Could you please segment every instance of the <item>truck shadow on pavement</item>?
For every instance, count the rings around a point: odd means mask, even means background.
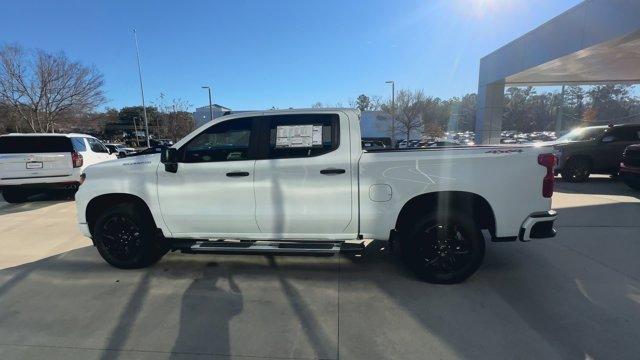
[[[230,343],[230,333],[229,324],[231,319],[243,311],[243,298],[241,290],[235,282],[229,269],[219,269],[216,262],[208,262],[204,267],[201,277],[194,279],[182,296],[180,307],[180,317],[178,334],[171,350],[171,359],[181,359],[180,354],[198,353],[202,354],[227,355],[231,354]],[[222,275],[228,281],[228,289],[223,288],[218,283]]]
[[[17,213],[36,210],[61,203],[74,200],[66,194],[58,193],[41,193],[29,197],[28,201],[22,203],[12,204],[5,202],[0,194],[0,216]]]
[[[102,352],[102,359],[116,359],[127,351],[157,351],[158,357],[182,358],[199,355],[340,358],[415,358],[419,356],[481,358],[542,358],[627,357],[639,348],[632,335],[637,333],[637,316],[624,317],[638,311],[638,304],[626,298],[629,285],[640,286],[632,280],[614,278],[591,262],[580,260],[571,252],[551,240],[537,243],[488,244],[486,261],[480,271],[463,284],[450,286],[433,285],[420,282],[377,242],[369,245],[363,258],[340,256],[330,258],[263,256],[203,255],[196,256],[172,254],[152,268],[128,271],[114,269],[103,263],[92,246],[28,264],[0,271],[0,337],[6,343],[58,345],[94,348]],[[47,295],[47,306],[37,306],[33,299],[39,299],[43,293]],[[609,300],[614,307],[606,307],[603,300]]]

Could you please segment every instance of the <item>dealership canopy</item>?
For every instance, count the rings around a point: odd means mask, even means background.
[[[586,0],[530,32],[502,47],[481,59],[478,90],[478,102],[476,122],[476,142],[488,144],[499,142],[501,129],[505,86],[522,86],[578,84],[637,83],[640,79],[640,0]]]

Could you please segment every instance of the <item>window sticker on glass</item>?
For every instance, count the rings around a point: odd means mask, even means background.
[[[316,146],[322,146],[322,126],[312,125],[289,125],[287,126],[277,126],[276,131],[276,148],[310,148]]]

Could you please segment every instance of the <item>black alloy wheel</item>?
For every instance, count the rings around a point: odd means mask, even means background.
[[[413,233],[403,241],[401,252],[406,263],[420,279],[433,283],[449,284],[462,282],[474,273],[480,266],[484,257],[485,246],[484,239],[480,230],[471,217],[463,213],[452,213],[445,215],[440,215],[435,212],[426,216],[414,226]]]
[[[157,234],[155,223],[147,211],[133,203],[122,203],[113,206],[101,214],[96,220],[92,230],[94,243],[103,259],[114,267],[126,269],[140,268],[152,265],[161,259],[168,250],[166,240]]]
[[[126,217],[117,215],[110,218],[103,223],[101,231],[103,244],[106,250],[116,259],[121,261],[125,261],[135,256],[142,250],[142,235],[141,230],[136,223]]]
[[[566,165],[561,174],[563,179],[567,180],[567,181],[576,183],[585,181],[589,178],[591,171],[591,167],[590,163],[587,159],[583,158],[574,158],[569,161]]]

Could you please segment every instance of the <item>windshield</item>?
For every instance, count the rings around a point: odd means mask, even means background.
[[[586,141],[590,141],[595,139],[606,131],[608,127],[589,127],[585,128],[578,128],[571,131],[558,139],[559,142]]]

